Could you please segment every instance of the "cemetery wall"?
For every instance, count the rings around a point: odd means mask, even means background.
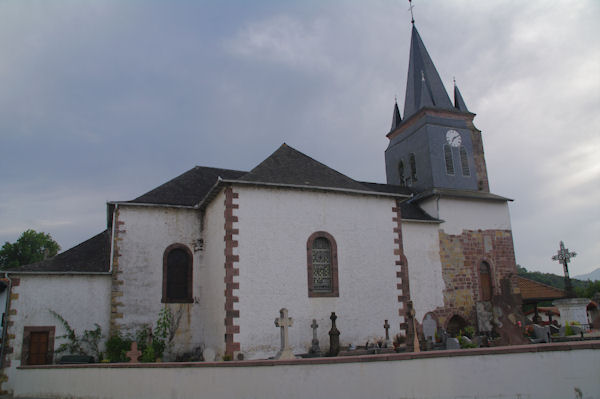
[[[119,284],[112,288],[121,292],[117,306],[119,317],[116,323],[122,333],[133,333],[147,325],[155,325],[160,311],[166,304],[162,303],[163,281],[163,258],[165,250],[172,244],[184,244],[193,255],[193,303],[175,303],[167,305],[180,323],[173,344],[174,352],[191,349],[203,343],[203,321],[208,310],[206,301],[200,301],[198,294],[208,289],[206,280],[202,278],[205,270],[202,251],[195,251],[200,236],[201,220],[201,212],[193,209],[147,206],[132,206],[120,205],[119,210],[118,260],[119,264]]]
[[[65,326],[49,311],[54,311],[67,321],[70,326],[78,333],[82,334],[84,330],[94,330],[96,322],[105,334],[109,331],[111,275],[88,275],[84,274],[76,275],[21,274],[12,276],[13,280],[17,280],[19,284],[12,284],[10,318],[7,334],[9,351],[6,357],[5,370],[8,382],[3,384],[3,388],[12,384],[11,380],[17,367],[21,365],[23,342],[26,327],[53,327],[55,340],[55,348],[68,341],[57,338],[66,333]]]
[[[233,188],[239,193],[238,225],[239,229],[239,290],[239,320],[240,330],[236,337],[246,358],[265,358],[274,355],[279,349],[280,333],[273,323],[281,308],[287,308],[295,323],[290,329],[290,343],[295,353],[307,352],[312,340],[311,323],[314,317],[319,325],[318,334],[322,350],[329,347],[330,313],[336,311],[338,328],[342,333],[340,343],[362,345],[369,340],[384,336],[383,321],[389,319],[391,337],[400,331],[397,270],[394,239],[398,237],[394,231],[395,201],[391,198],[328,192],[317,192],[281,189],[269,189],[241,186]],[[337,245],[339,297],[308,297],[307,242],[312,233],[324,231],[332,235]]]
[[[443,292],[445,288],[439,251],[439,223],[425,223],[402,221],[402,232],[404,244],[404,251],[407,258],[408,265],[410,286],[416,288],[411,290],[411,298],[416,313],[415,318],[421,323],[426,313],[444,305]]]
[[[526,398],[530,399],[563,398],[600,399],[600,342],[589,341],[569,344],[545,344],[463,350],[381,355],[277,361],[270,360],[234,362],[183,364],[94,365],[84,367],[70,366],[53,366],[29,367],[17,370],[14,382],[15,398],[39,397],[48,398],[124,399],[185,398],[204,397],[216,399],[225,398],[287,398],[292,399],[315,398],[339,399],[368,398],[394,399],[401,398]]]

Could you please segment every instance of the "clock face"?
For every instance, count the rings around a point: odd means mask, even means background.
[[[462,139],[460,133],[455,130],[448,130],[446,134],[446,139],[448,144],[454,147],[458,147],[462,144]]]

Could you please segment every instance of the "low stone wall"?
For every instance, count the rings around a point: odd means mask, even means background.
[[[600,341],[586,341],[575,343],[560,343],[449,351],[276,361],[272,360],[208,363],[104,364],[93,365],[31,366],[19,368],[13,378],[15,398],[110,398],[114,399],[187,398],[379,398],[600,398]]]

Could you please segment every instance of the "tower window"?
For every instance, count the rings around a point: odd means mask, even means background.
[[[464,146],[460,146],[460,155],[462,171],[462,175],[465,176],[470,176],[470,172],[468,158],[466,150]]]
[[[454,175],[453,155],[451,146],[445,143],[444,148],[445,163],[446,169],[446,173],[449,175]]]
[[[405,171],[404,164],[402,160],[401,160],[398,165],[399,182],[399,186],[404,187],[406,183],[405,180],[405,174],[404,176]]]
[[[411,182],[416,182],[417,180],[416,173],[417,175],[416,162],[415,154],[411,153],[410,156],[409,161],[411,176]]]

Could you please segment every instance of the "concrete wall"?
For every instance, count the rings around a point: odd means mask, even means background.
[[[328,358],[287,361],[258,361],[211,364],[159,364],[132,366],[51,367],[19,369],[15,378],[15,397],[110,399],[195,398],[309,398],[345,399],[360,398],[526,398],[530,399],[565,398],[600,398],[600,343],[591,343],[526,345],[528,346],[451,351],[369,356],[350,358]]]
[[[329,347],[330,314],[335,311],[338,316],[337,323],[342,344],[361,344],[385,335],[384,320],[388,319],[391,326],[390,335],[399,332],[399,307],[394,248],[394,201],[389,198],[331,193],[256,188],[235,186],[234,191],[239,193],[239,207],[236,211],[239,221],[239,246],[236,252],[239,256],[239,316],[240,333],[235,335],[246,358],[264,358],[274,355],[279,348],[280,333],[273,323],[281,308],[287,308],[295,323],[290,329],[290,343],[296,353],[304,353],[309,349],[312,337],[311,322],[314,317],[320,326],[318,331],[322,349]],[[307,239],[315,231],[325,231],[333,236],[337,244],[339,279],[339,297],[321,298],[309,298],[308,293],[307,270]]]
[[[82,334],[85,330],[94,330],[96,322],[102,329],[103,334],[107,334],[109,327],[111,279],[109,275],[11,275],[20,278],[19,285],[12,288],[11,315],[10,319],[14,324],[8,328],[8,334],[15,337],[8,342],[13,349],[13,353],[7,356],[11,366],[5,370],[9,380],[6,386],[9,390],[13,383],[12,378],[16,367],[21,365],[22,346],[24,327],[37,327],[56,326],[54,350],[67,340],[57,338],[65,334],[66,330],[61,323],[50,311],[51,310],[61,315],[78,334]]]

